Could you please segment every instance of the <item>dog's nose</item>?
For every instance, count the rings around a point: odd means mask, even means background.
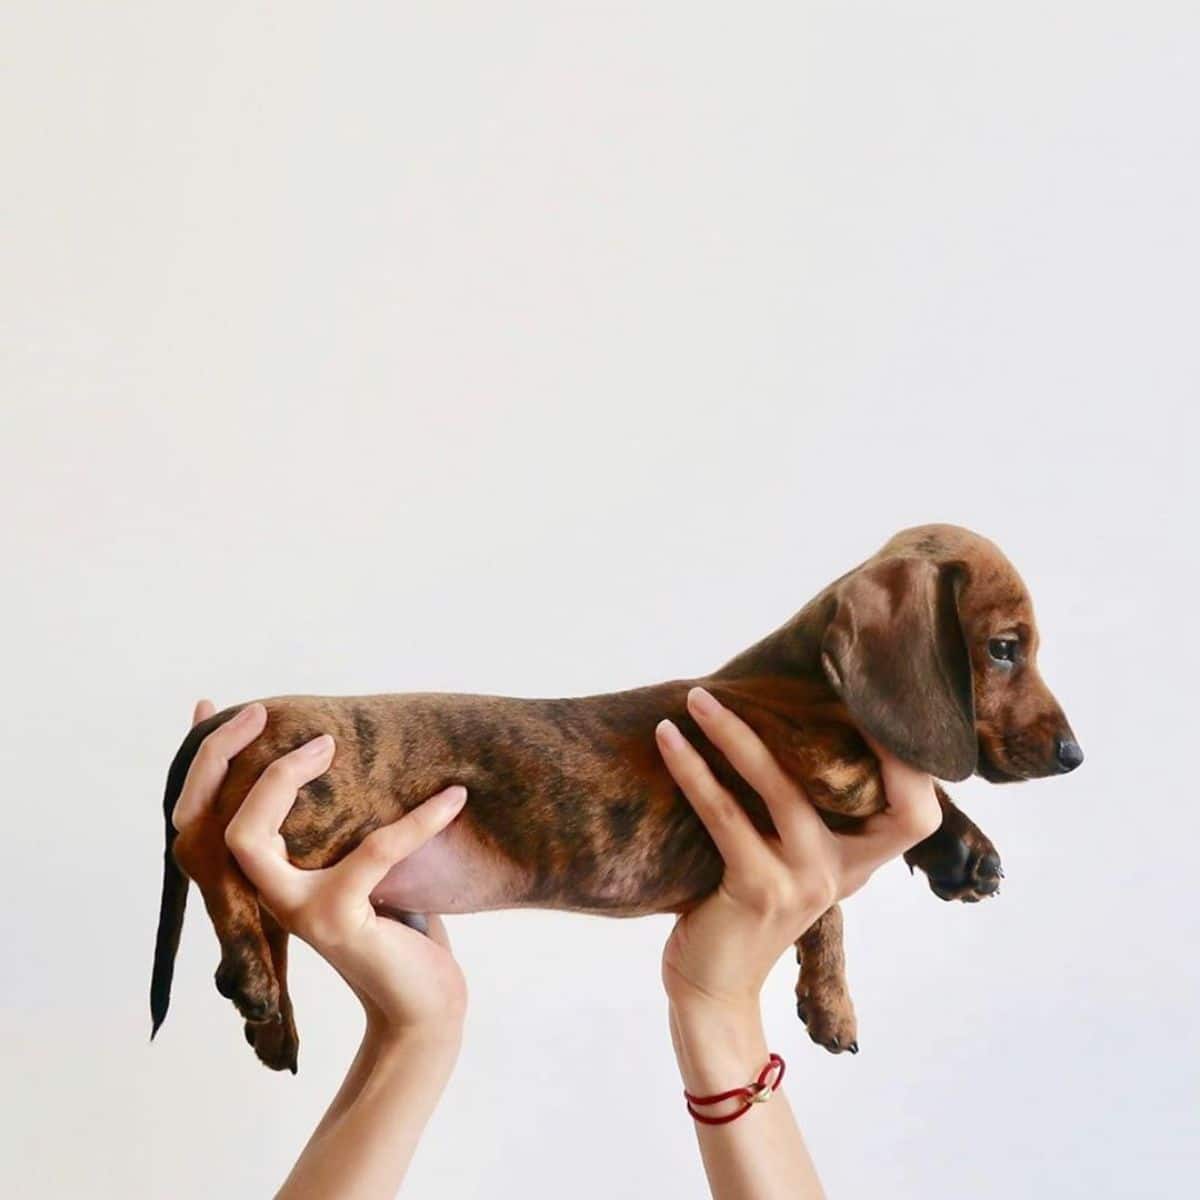
[[[1078,743],[1072,739],[1058,738],[1056,745],[1057,761],[1062,772],[1070,772],[1079,766],[1084,761],[1084,754]]]

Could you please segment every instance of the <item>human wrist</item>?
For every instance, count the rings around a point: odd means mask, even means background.
[[[399,1029],[391,1028],[373,1033],[373,1043],[376,1061],[389,1067],[418,1061],[434,1069],[443,1066],[451,1069],[456,1061],[461,1047],[461,1028],[438,1025],[409,1025]]]
[[[705,1093],[728,1089],[754,1077],[766,1061],[768,1050],[757,999],[738,1002],[703,1001],[692,999],[679,1003],[672,997],[669,1013],[672,1039],[683,1084],[688,1091]]]
[[[728,1029],[733,1027],[746,1028],[760,1023],[760,989],[752,986],[733,989],[698,986],[681,974],[674,972],[664,972],[664,984],[673,1023],[677,1021],[697,1030],[713,1027]]]
[[[408,1090],[416,1080],[428,1099],[430,1112],[456,1067],[461,1044],[461,1029],[443,1025],[408,1024],[404,1026],[368,1026],[363,1047],[368,1065],[362,1096]]]
[[[374,1006],[366,1006],[367,1023],[365,1036],[379,1052],[392,1057],[417,1050],[423,1055],[446,1058],[452,1061],[456,1058],[461,1045],[464,1025],[465,1013],[451,1012],[414,1019],[393,1016]]]

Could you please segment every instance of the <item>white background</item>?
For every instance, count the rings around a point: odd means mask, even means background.
[[[160,881],[162,779],[195,698],[436,688],[558,696],[703,672],[761,636],[900,527],[933,519],[963,523],[997,538],[1032,585],[1045,639],[1043,664],[1089,755],[1077,775],[998,791],[974,780],[953,790],[1002,849],[1008,878],[995,903],[950,907],[894,865],[848,907],[848,953],[863,1053],[835,1060],[809,1044],[792,1013],[790,961],[764,992],[771,1044],[790,1060],[788,1088],[832,1196],[1177,1196],[1199,1165],[1194,685],[1196,451],[1200,17],[1191,3],[876,3],[832,4],[11,4],[2,11],[3,586],[0,1190],[11,1196],[259,1197],[280,1179],[339,1080],[359,1034],[355,1005],[319,960],[300,952],[293,978],[303,1045],[298,1079],[261,1069],[211,982],[216,945],[198,904],[189,911],[169,1023],[148,1047],[147,987]],[[501,913],[451,924],[474,995],[463,1059],[416,1160],[407,1193],[420,1198],[696,1196],[704,1191],[666,1034],[656,963],[669,922]]]

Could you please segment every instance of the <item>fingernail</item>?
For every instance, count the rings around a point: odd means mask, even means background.
[[[233,722],[241,725],[250,724],[261,715],[264,707],[261,703],[257,702],[248,705],[238,713]]]
[[[442,792],[439,798],[439,804],[448,810],[452,811],[462,807],[467,798],[467,789],[461,785],[453,785]]]
[[[664,719],[656,726],[656,731],[660,739],[669,746],[677,748],[683,744],[683,737],[675,724],[668,719]]]
[[[331,735],[326,734],[322,734],[308,741],[302,748],[303,753],[314,757],[327,752],[333,746],[333,739]]]
[[[720,707],[718,703],[704,688],[696,686],[692,688],[688,694],[689,705],[694,711],[704,715],[714,715]]]

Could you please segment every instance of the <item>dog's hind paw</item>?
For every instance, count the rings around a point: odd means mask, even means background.
[[[804,1023],[811,1040],[835,1054],[846,1052],[858,1054],[856,1015],[848,993],[835,986],[806,988],[802,984],[797,987],[796,998],[797,1016]]]
[[[221,995],[232,1001],[245,1020],[254,1024],[276,1022],[280,1014],[278,984],[263,959],[247,951],[243,953],[241,945],[225,951],[214,977],[215,986]]]
[[[290,1011],[280,1013],[277,1019],[266,1022],[245,1022],[245,1038],[262,1063],[273,1070],[278,1071],[288,1070],[294,1075],[298,1070],[299,1038]]]

